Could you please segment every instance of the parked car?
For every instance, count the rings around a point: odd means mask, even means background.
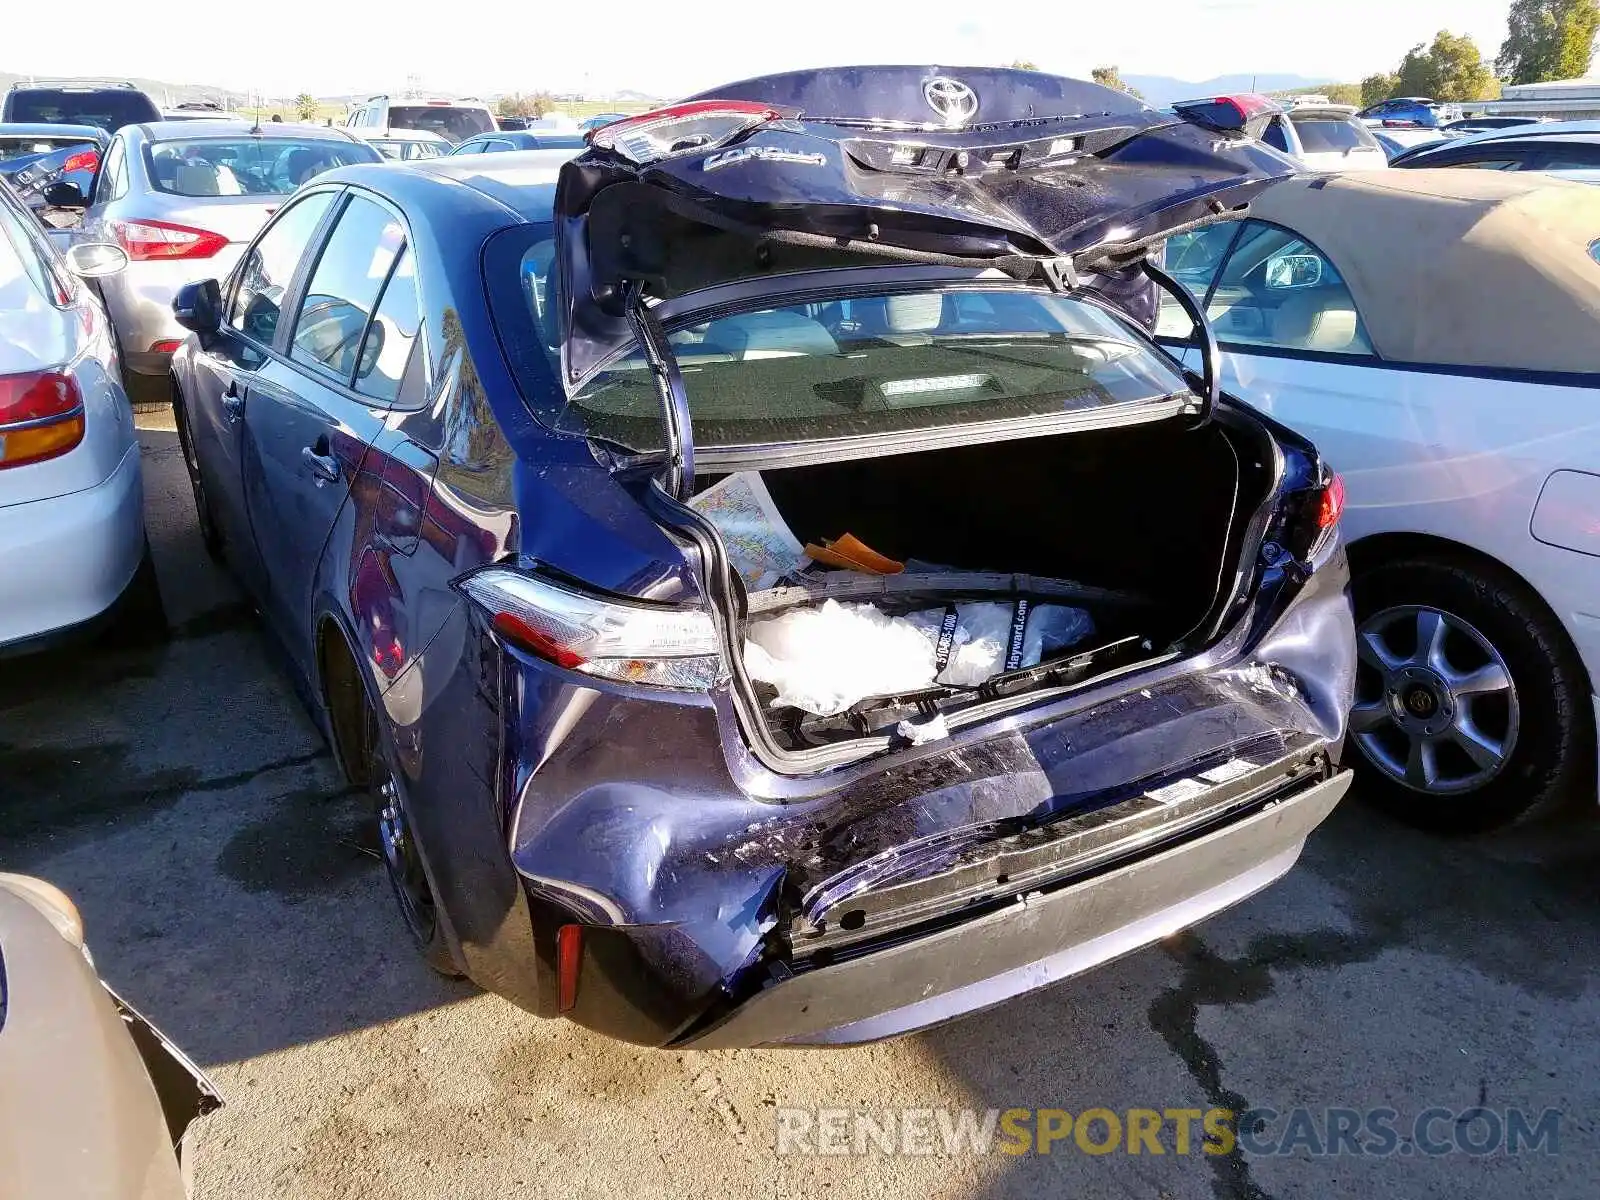
[[[165,121],[210,120],[216,119],[235,120],[253,120],[243,114],[225,108],[217,101],[190,101],[177,104],[163,111],[160,120]]]
[[[448,140],[435,134],[419,130],[396,129],[382,135],[364,136],[361,130],[351,131],[386,158],[407,161],[440,157],[450,154],[452,147]]]
[[[109,138],[104,130],[91,126],[16,124],[0,124],[0,168],[14,184],[15,174],[48,158],[55,159],[49,165],[50,183],[65,182],[75,185],[86,194],[92,185]]]
[[[352,133],[376,136],[388,135],[398,130],[417,130],[435,134],[454,144],[477,134],[493,132],[497,129],[496,119],[487,105],[475,99],[422,98],[376,95],[351,109],[342,125]]]
[[[160,111],[150,97],[128,82],[75,80],[59,81],[39,81],[31,83],[15,82],[7,92],[0,114],[0,123],[94,126],[111,134],[124,125],[160,120]]]
[[[1220,219],[1294,164],[1232,128],[1174,122],[1119,91],[1034,73],[980,67],[943,77],[900,67],[806,72],[751,80],[600,130],[581,159],[561,151],[335,171],[300,191],[275,215],[229,280],[188,285],[176,303],[193,334],[174,357],[175,413],[205,538],[257,598],[350,778],[371,793],[404,926],[435,969],[473,978],[529,1008],[643,1044],[711,1046],[871,1041],[944,1020],[1081,971],[1232,904],[1283,874],[1347,787],[1336,761],[1355,667],[1336,481],[1307,441],[1179,372],[1144,332],[1161,274],[1144,252],[1175,225]],[[902,682],[835,709],[781,705],[749,637],[764,620],[815,617],[891,629],[908,655]],[[826,539],[940,564],[890,575],[802,570],[801,546]],[[831,688],[882,657],[858,640],[791,660]],[[1098,182],[1059,234],[1060,178],[1088,170]],[[939,682],[938,642],[965,662],[992,661],[971,687]],[[1059,633],[1046,651],[1036,601]],[[1000,607],[1000,631],[971,634]]]
[[[127,399],[118,376],[115,340],[102,306],[68,266],[6,184],[0,183],[0,563],[0,655],[34,649],[121,615],[135,635],[155,635],[165,630],[157,585],[145,538],[139,451]],[[117,268],[117,256],[74,251],[80,269],[92,274]]]
[[[586,133],[617,121],[626,119],[630,114],[620,113],[602,113],[585,118],[578,122],[579,131]]]
[[[1362,123],[1354,118],[1354,107],[1331,104],[1285,103],[1254,94],[1241,96],[1216,96],[1181,102],[1172,107],[1176,115],[1203,121],[1220,113],[1237,112],[1243,131],[1315,170],[1369,169],[1388,165],[1384,152]]]
[[[1526,116],[1479,116],[1446,122],[1441,128],[1453,134],[1464,135],[1486,132],[1542,122],[1548,118]]]
[[[283,197],[323,171],[345,164],[383,161],[379,152],[343,131],[314,126],[217,121],[161,123],[126,126],[111,140],[93,193],[88,198],[77,236],[79,241],[114,243],[130,260],[125,270],[97,281],[115,329],[131,391],[165,402],[169,359],[185,331],[175,320],[170,306],[178,287],[194,278],[227,273]]]
[[[1384,150],[1390,165],[1394,165],[1397,158],[1416,148],[1442,145],[1451,140],[1443,130],[1418,126],[1409,128],[1381,127],[1371,129],[1372,135]]]
[[[1442,124],[1441,115],[1443,108],[1438,102],[1426,97],[1400,97],[1390,99],[1368,107],[1357,113],[1358,118],[1370,124],[1383,125],[1392,122],[1435,128]]]
[[[519,116],[507,116],[496,114],[494,118],[498,130],[512,131],[523,130],[527,125],[527,118]]]
[[[1592,170],[1600,167],[1600,121],[1583,121],[1536,123],[1456,139],[1444,144],[1418,147],[1392,161],[1392,165],[1405,168],[1468,167],[1493,170],[1540,171]]]
[[[555,149],[580,150],[587,144],[581,135],[533,131],[515,131],[483,135],[466,140],[449,152],[453,155],[463,155],[497,153],[521,150]]]
[[[1225,386],[1257,408],[1313,438],[1344,474],[1361,662],[1350,737],[1367,776],[1362,791],[1411,821],[1458,830],[1486,829],[1594,784],[1600,621],[1594,614],[1600,589],[1600,445],[1592,413],[1600,372],[1600,192],[1537,176],[1471,171],[1365,174],[1277,184],[1255,199],[1248,222],[1186,234],[1166,247],[1167,266],[1204,301],[1221,346]],[[1169,335],[1188,335],[1187,318],[1170,306]]]
[[[1330,105],[1318,107],[1301,105],[1273,119],[1261,137],[1266,143],[1295,157],[1310,170],[1346,170],[1387,167],[1388,159],[1383,148],[1363,123],[1355,118],[1353,107]]]
[[[68,895],[41,879],[0,873],[0,1017],[0,1124],[6,1143],[6,1195],[9,1200],[52,1200],[57,1197],[99,1197],[105,1200],[186,1200],[194,1153],[185,1135],[194,1121],[223,1105],[214,1087],[196,1067],[137,1012],[99,979],[85,944],[82,917]]]

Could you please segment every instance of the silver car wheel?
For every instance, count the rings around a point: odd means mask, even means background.
[[[1426,606],[1398,606],[1379,611],[1361,625],[1357,633],[1359,671],[1356,702],[1350,717],[1351,736],[1365,757],[1379,770],[1415,792],[1436,795],[1462,794],[1482,787],[1501,773],[1516,747],[1520,712],[1517,690],[1506,660],[1476,628],[1457,616]]]

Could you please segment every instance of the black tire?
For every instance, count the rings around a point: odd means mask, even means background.
[[[207,556],[218,565],[226,565],[224,543],[219,527],[216,522],[205,490],[194,445],[186,403],[176,379],[171,379],[171,403],[185,469],[190,483],[196,509],[198,526]]]
[[[366,752],[365,777],[376,823],[380,854],[404,926],[412,943],[427,965],[442,976],[454,979],[464,978],[450,948],[434,897],[433,883],[425,865],[410,814],[403,779],[394,772],[379,721],[369,708],[366,715]]]
[[[171,634],[150,547],[146,539],[142,557],[134,575],[116,603],[108,633],[119,646],[152,646],[166,642]]]
[[[1474,726],[1493,732],[1484,739],[1502,747],[1498,763],[1481,783],[1457,782],[1452,793],[1409,786],[1395,778],[1393,754],[1387,771],[1380,763],[1391,737],[1409,738],[1398,718],[1419,719],[1388,686],[1394,676],[1373,668],[1370,642],[1358,673],[1356,714],[1386,704],[1392,729],[1378,725],[1371,735],[1356,732],[1364,722],[1353,719],[1347,760],[1362,776],[1358,794],[1408,824],[1440,832],[1463,834],[1484,832],[1555,807],[1587,785],[1592,801],[1595,727],[1586,672],[1561,627],[1540,600],[1521,582],[1494,567],[1423,557],[1408,557],[1359,569],[1352,584],[1358,630],[1380,630],[1413,608],[1443,614],[1450,638],[1477,635],[1482,642],[1465,644],[1466,656],[1487,644],[1486,666],[1502,665],[1512,684],[1482,698],[1486,706],[1482,721],[1473,716]],[[1468,782],[1481,763],[1458,759],[1467,764],[1462,774]],[[1447,691],[1439,715],[1449,716],[1448,704],[1462,702]],[[1459,746],[1443,750],[1458,755]]]

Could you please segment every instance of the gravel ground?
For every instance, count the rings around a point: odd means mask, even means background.
[[[143,417],[148,518],[174,637],[154,650],[93,645],[0,666],[0,863],[54,879],[79,900],[101,972],[211,1072],[229,1104],[201,1127],[197,1184],[200,1197],[813,1196],[1472,1197],[1597,1195],[1595,1111],[1600,1111],[1600,913],[1595,884],[1600,841],[1591,825],[1569,823],[1466,844],[1424,839],[1347,802],[1314,837],[1300,866],[1280,885],[1190,933],[1032,997],[919,1036],[856,1050],[669,1054],[613,1043],[430,975],[405,945],[357,798],[347,793],[248,606],[203,556],[170,422]],[[775,1154],[781,1111],[838,1107],[892,1121],[905,1109],[1239,1109],[1289,1111],[1333,1109],[1394,1108],[1400,1133],[1425,1109],[1560,1110],[1558,1141],[1539,1152],[1429,1155],[1402,1136],[1391,1155],[1230,1154],[1178,1153],[1169,1124],[1162,1154],[1086,1153],[1068,1137],[1047,1154]],[[1480,1143],[1490,1129],[1481,1119],[1458,1127]],[[1448,1144],[1459,1128],[1446,1118],[1430,1128]]]

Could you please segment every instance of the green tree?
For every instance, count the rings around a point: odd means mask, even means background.
[[[1366,76],[1362,81],[1360,87],[1360,104],[1364,107],[1369,107],[1397,95],[1398,77],[1393,71]]]
[[[1136,89],[1121,80],[1118,66],[1113,65],[1093,68],[1091,74],[1094,82],[1106,87],[1125,92],[1139,99],[1143,99],[1142,94]]]
[[[532,94],[514,93],[500,97],[497,103],[497,110],[500,116],[529,117],[542,117],[554,107],[554,99],[548,91],[541,91]]]
[[[1346,105],[1362,106],[1362,90],[1361,85],[1352,83],[1331,84],[1325,88],[1321,89],[1321,93],[1327,96],[1332,103]]]
[[[1496,72],[1509,83],[1518,84],[1580,77],[1586,74],[1594,56],[1596,35],[1600,28],[1600,4],[1595,0],[1513,0],[1508,17],[1508,34],[1496,60]]]
[[[1424,96],[1445,102],[1469,101],[1483,98],[1491,93],[1495,82],[1493,74],[1483,62],[1476,44],[1468,36],[1439,31],[1431,45],[1418,44],[1405,55],[1397,73],[1396,94],[1406,96]]]
[[[1037,71],[1040,69],[1038,65],[1030,60],[1020,59],[1011,62],[1009,65],[1011,69],[1031,71]]]
[[[296,96],[292,102],[295,112],[302,121],[310,122],[316,118],[319,108],[319,104],[316,98],[307,92],[302,92]]]

